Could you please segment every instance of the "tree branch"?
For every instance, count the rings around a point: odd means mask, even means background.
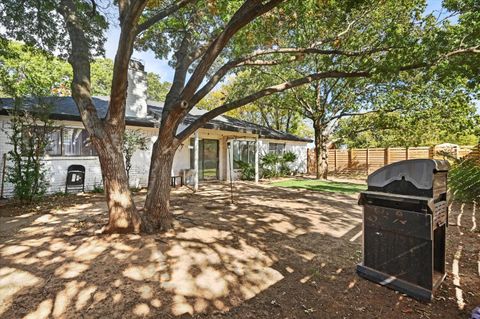
[[[120,13],[122,17],[121,22],[121,29],[117,51],[115,56],[109,105],[106,120],[107,125],[111,127],[125,127],[125,104],[127,91],[128,77],[128,69],[133,51],[136,34],[136,26],[146,4],[146,0],[142,0],[129,5],[120,7],[122,11]]]
[[[190,101],[190,105],[195,105],[213,89],[224,77],[232,69],[243,66],[271,66],[298,60],[299,55],[306,54],[337,55],[352,56],[350,57],[360,56],[382,52],[387,52],[393,48],[378,48],[369,50],[359,51],[328,50],[324,50],[316,48],[277,48],[279,49],[258,50],[249,55],[225,63],[210,79],[201,89],[197,91]],[[257,57],[267,55],[273,55],[276,54],[294,54],[297,55],[285,61],[275,60],[253,60]]]
[[[99,117],[91,96],[91,85],[90,62],[89,47],[87,38],[81,25],[79,25],[79,19],[77,15],[75,3],[71,0],[62,0],[58,6],[59,13],[63,16],[70,39],[72,47],[68,60],[72,67],[73,72],[72,87],[72,96],[76,103],[83,123],[90,135],[100,138],[104,138],[103,124]]]
[[[258,0],[248,0],[235,13],[227,24],[223,31],[211,42],[202,58],[193,73],[183,91],[181,96],[181,100],[189,101],[193,96],[204,79],[211,66],[232,37],[243,27],[256,18],[269,11],[282,2],[284,0],[271,0],[265,4]],[[189,110],[193,107],[191,104]]]
[[[367,77],[371,75],[369,71],[348,72],[336,71],[327,71],[329,72],[315,73],[305,77],[266,88],[255,93],[235,101],[227,103],[208,112],[201,116],[180,133],[176,137],[176,143],[180,143],[190,136],[192,134],[199,128],[214,118],[224,113],[250,103],[263,97],[271,95],[275,93],[282,92],[286,90],[324,78],[345,77]]]
[[[153,26],[153,25],[174,13],[180,9],[191,3],[195,2],[197,0],[181,0],[169,6],[158,12],[139,25],[137,27],[137,31],[136,33],[137,35],[145,31],[149,28]]]

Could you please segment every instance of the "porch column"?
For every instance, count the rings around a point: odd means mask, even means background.
[[[228,151],[229,158],[228,159],[228,180],[232,182],[235,180],[234,173],[233,166],[234,168],[233,152],[234,144],[235,140],[231,138],[230,143],[230,147]]]
[[[255,155],[254,159],[255,171],[255,183],[258,183],[259,181],[259,145],[258,136],[255,140]]]
[[[198,163],[199,159],[199,137],[198,132],[197,130],[194,134],[194,190],[196,191],[198,190],[199,178],[199,167]]]

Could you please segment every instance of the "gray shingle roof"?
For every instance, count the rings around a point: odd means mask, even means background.
[[[266,138],[306,142],[311,142],[311,140],[249,122],[233,118],[225,115],[221,115],[210,121],[203,128],[258,134],[262,138]],[[80,121],[80,116],[76,105],[72,97],[58,97],[52,96],[33,99],[25,99],[21,102],[22,108],[27,109],[40,103],[52,106],[51,115],[51,119]],[[151,101],[147,101],[148,106],[149,116],[146,118],[126,117],[127,124],[132,125],[150,127],[156,126],[163,110],[163,102]],[[100,118],[105,118],[108,108],[109,97],[97,96],[92,98]],[[0,98],[0,114],[8,115],[8,110],[15,108],[15,100],[11,98]],[[194,108],[187,116],[183,122],[188,125],[207,111]]]

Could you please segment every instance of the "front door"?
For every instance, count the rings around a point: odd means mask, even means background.
[[[199,180],[215,180],[219,178],[218,171],[219,173],[219,141],[212,139],[203,139],[199,141],[199,156],[198,160],[199,174]],[[190,154],[191,166],[193,169],[194,148],[193,150],[194,141],[195,140],[191,139],[191,152]]]
[[[198,142],[201,142],[199,158],[200,161],[199,166],[200,170],[200,174],[199,178],[206,180],[214,180],[218,179],[219,150],[219,145],[218,140],[208,139],[204,139]]]

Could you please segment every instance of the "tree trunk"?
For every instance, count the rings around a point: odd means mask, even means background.
[[[324,134],[324,128],[320,126],[314,124],[315,142],[315,149],[316,171],[316,179],[327,179],[328,171],[328,155],[327,142],[327,138]]]
[[[173,219],[170,210],[170,197],[171,185],[170,187],[171,173],[175,152],[174,148],[170,149],[167,151],[162,151],[161,145],[157,144],[158,140],[154,145],[149,180],[149,185],[144,209],[143,230],[147,232],[166,231],[171,228]]]
[[[95,143],[101,167],[104,187],[109,213],[109,220],[104,229],[104,233],[129,233],[133,232],[138,233],[141,229],[141,218],[136,209],[129,187],[124,162],[123,154],[120,147],[114,145],[114,142],[103,141]]]

